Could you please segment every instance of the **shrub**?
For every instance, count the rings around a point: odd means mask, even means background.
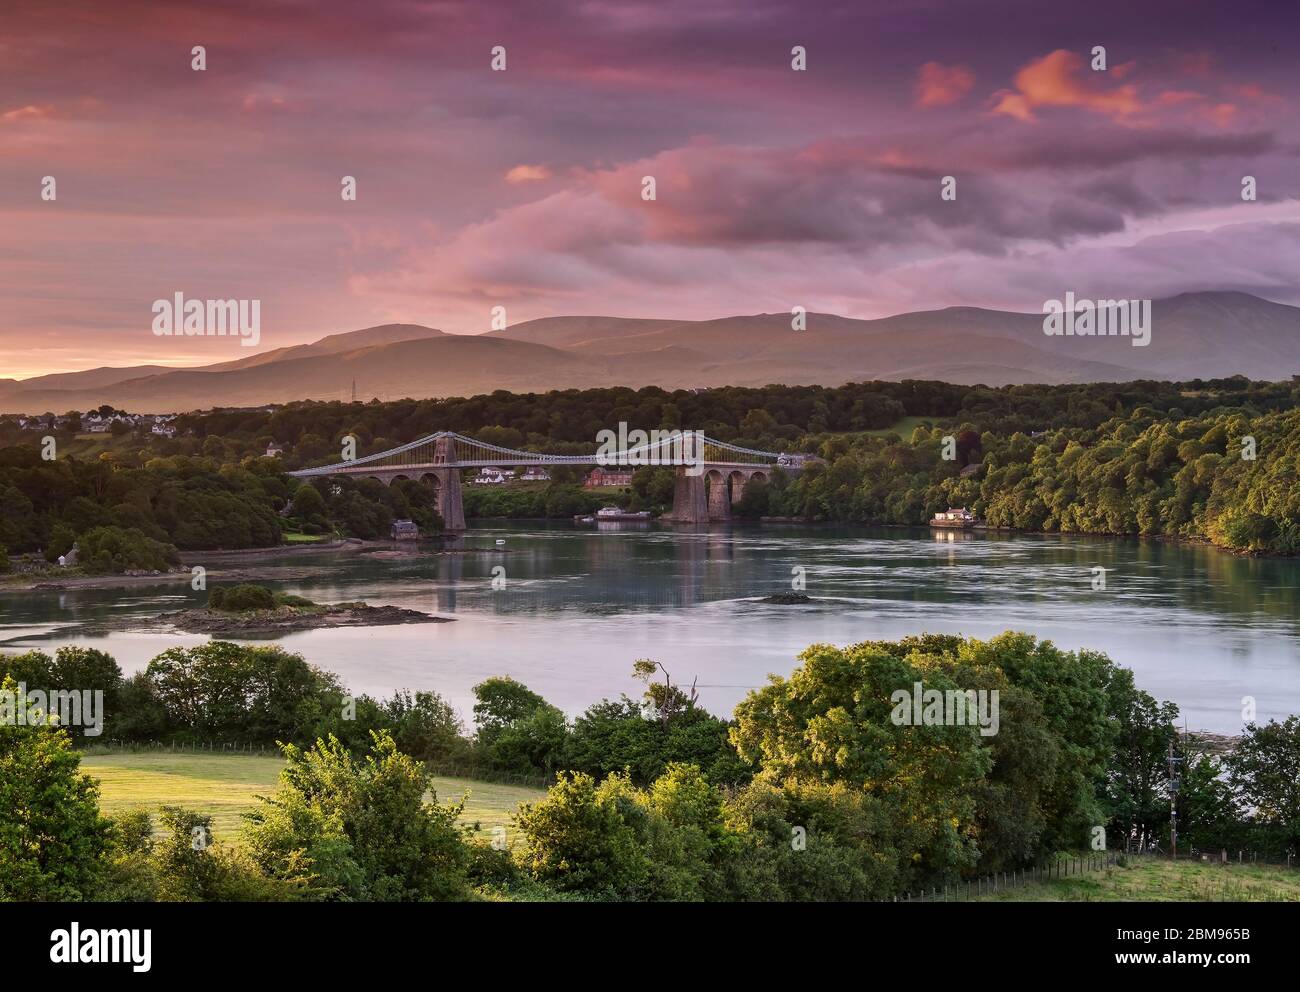
[[[455,822],[464,804],[438,805],[428,774],[421,762],[399,752],[389,733],[372,734],[372,750],[363,760],[355,759],[337,739],[319,741],[307,751],[288,744],[283,749],[287,761],[279,790],[248,815],[247,842],[251,858],[270,877],[301,885],[315,898],[379,901],[442,901],[468,898],[471,852]]]
[[[275,597],[271,590],[265,587],[253,584],[241,584],[232,587],[213,589],[209,596],[209,609],[216,609],[226,612],[238,612],[262,609],[273,609],[276,604]]]
[[[614,898],[642,888],[649,874],[650,866],[633,828],[626,822],[623,813],[626,802],[619,802],[627,781],[612,778],[598,786],[591,776],[581,773],[561,773],[545,798],[533,804],[522,804],[515,818],[528,843],[522,861],[532,876],[562,891],[584,891]]]
[[[284,606],[298,608],[310,608],[317,605],[306,597],[290,594],[278,592],[274,594],[274,603],[276,607]]]
[[[124,529],[112,526],[101,526],[85,531],[78,540],[79,562],[86,571],[98,573],[119,573],[129,570],[164,571],[178,563],[179,555],[175,546],[154,540],[136,529]]]

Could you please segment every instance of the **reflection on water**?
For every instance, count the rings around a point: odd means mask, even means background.
[[[1134,669],[1143,688],[1180,704],[1190,726],[1230,733],[1240,728],[1241,696],[1255,696],[1261,719],[1300,711],[1300,561],[1237,558],[1206,547],[1096,538],[789,526],[686,528],[523,524],[477,527],[449,548],[278,557],[295,577],[267,584],[325,602],[359,599],[457,616],[455,624],[300,632],[280,639],[285,646],[338,673],[356,690],[387,693],[398,687],[439,689],[468,715],[472,685],[491,674],[512,674],[573,714],[603,696],[636,691],[627,673],[636,657],[655,657],[681,682],[698,676],[704,705],[723,713],[770,672],[788,674],[799,650],[816,641],[844,644],[926,631],[955,632],[984,637],[1014,627],[1070,647],[1093,647]],[[148,615],[202,603],[205,595],[180,586],[7,594],[0,603],[0,636],[13,648],[83,643],[109,650],[129,672],[169,645],[200,643],[204,637],[146,632],[86,634],[76,628],[107,616]],[[792,573],[802,567],[813,604],[780,607],[757,599],[790,590]],[[1106,568],[1106,592],[1092,590],[1092,568]],[[505,587],[493,590],[493,566],[504,566]]]

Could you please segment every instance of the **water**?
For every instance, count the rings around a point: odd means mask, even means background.
[[[722,715],[770,673],[789,674],[800,650],[817,641],[840,645],[930,631],[987,637],[1008,629],[1028,631],[1066,648],[1096,648],[1135,672],[1138,684],[1158,698],[1176,701],[1191,728],[1234,734],[1241,729],[1242,696],[1254,696],[1260,721],[1300,711],[1300,560],[1243,560],[1209,548],[1115,539],[772,525],[690,531],[652,525],[600,525],[600,529],[530,523],[477,526],[464,537],[462,553],[323,553],[305,556],[280,555],[257,563],[293,571],[266,584],[322,602],[357,600],[408,607],[457,618],[456,623],[308,631],[281,637],[275,642],[338,674],[353,691],[384,695],[398,688],[435,688],[469,717],[473,684],[494,673],[514,676],[572,715],[603,697],[640,694],[629,673],[634,659],[662,661],[678,684],[697,680],[702,705]],[[6,593],[0,601],[0,638],[7,650],[80,644],[107,650],[129,675],[167,647],[201,643],[205,637],[149,631],[109,632],[81,629],[110,617],[144,616],[203,603],[206,595],[182,583],[144,588]],[[806,593],[823,601],[797,606],[764,605],[755,598],[790,591],[795,568],[805,569]],[[1093,566],[1107,568],[1105,592],[1092,590]],[[492,589],[493,566],[505,567],[505,589]],[[186,562],[204,564],[196,552]]]

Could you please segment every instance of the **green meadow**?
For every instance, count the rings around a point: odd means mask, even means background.
[[[270,795],[277,789],[278,775],[285,763],[278,757],[265,756],[142,752],[85,755],[81,769],[100,782],[100,808],[109,815],[140,807],[155,812],[163,805],[179,805],[213,817],[212,831],[218,840],[237,841],[243,813],[255,808],[257,795]],[[439,802],[457,801],[469,794],[461,823],[478,824],[481,831],[490,831],[494,826],[510,826],[510,816],[520,802],[534,801],[545,794],[541,789],[458,778],[436,777],[433,785]]]

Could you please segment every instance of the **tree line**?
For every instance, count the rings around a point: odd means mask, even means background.
[[[775,472],[771,483],[750,483],[736,512],[742,516],[789,515],[826,520],[922,525],[937,511],[952,506],[967,506],[990,526],[1034,531],[1157,536],[1206,540],[1229,550],[1295,555],[1300,551],[1300,409],[1250,415],[1240,410],[1221,410],[1174,420],[1145,406],[1089,429],[1076,427],[1007,435],[966,423],[950,429],[917,427],[908,442],[898,437],[825,437],[818,448],[827,463],[813,465],[794,479]]]
[[[645,429],[698,429],[741,446],[818,454],[823,460],[798,476],[750,484],[736,512],[743,517],[790,516],[849,522],[923,525],[936,510],[964,504],[996,528],[1191,538],[1242,552],[1300,553],[1300,500],[1297,474],[1300,385],[1232,379],[989,388],[920,381],[858,383],[832,388],[813,386],[677,390],[617,388],[362,404],[301,402],[275,409],[187,414],[177,419],[183,434],[171,439],[120,439],[92,460],[73,455],[46,462],[30,434],[0,425],[0,481],[0,569],[11,555],[42,551],[51,562],[80,542],[93,546],[89,568],[110,571],[167,567],[180,551],[274,546],[287,530],[365,538],[386,538],[393,519],[413,519],[426,534],[440,529],[433,490],[424,482],[331,478],[301,484],[285,471],[339,460],[341,438],[355,437],[361,452],[383,450],[435,430],[452,429],[509,447],[557,453],[590,452],[597,432],[621,420]],[[634,510],[664,511],[672,502],[671,470],[638,469],[627,492],[583,492],[578,469],[557,468],[547,488],[466,487],[466,515],[564,518],[609,501]],[[284,458],[265,457],[271,439],[285,445]],[[905,416],[922,422],[891,434]]]
[[[1236,746],[1221,757],[1177,734],[1178,708],[1137,689],[1129,672],[1093,650],[1066,651],[1023,633],[1007,632],[988,641],[939,634],[804,650],[792,674],[749,693],[727,720],[709,714],[655,662],[636,663],[641,698],[600,701],[573,720],[516,680],[497,677],[476,685],[472,734],[435,691],[400,692],[386,700],[348,696],[337,680],[281,648],[214,643],[165,651],[129,680],[103,652],[74,647],[4,658],[0,699],[19,685],[103,690],[112,737],[282,742],[286,765],[277,792],[258,801],[236,846],[213,836],[206,813],[174,807],[163,810],[160,839],[148,813],[103,817],[95,783],[79,770],[80,728],[0,722],[0,899],[393,900],[503,898],[655,900],[870,900],[1035,863],[1058,852],[1166,843],[1171,796],[1176,796],[1182,846],[1250,848],[1281,857],[1300,841],[1300,717],[1249,726]],[[547,795],[516,810],[512,843],[493,845],[460,822],[461,804],[437,802],[429,766],[448,761],[554,776]],[[997,733],[954,719],[899,721],[896,694],[919,686],[944,693],[997,692]],[[1170,744],[1182,760],[1177,790],[1168,776]]]

